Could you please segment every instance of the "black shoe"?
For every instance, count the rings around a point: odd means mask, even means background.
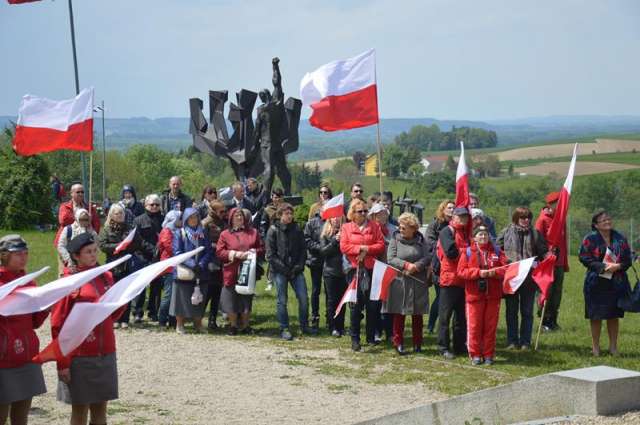
[[[418,346],[414,346],[414,353],[421,353],[422,351],[422,349],[420,345],[416,345]]]
[[[237,327],[229,326],[227,333],[229,336],[233,336],[237,335],[238,331]]]
[[[215,320],[209,320],[208,325],[209,326],[207,326],[209,330],[214,331],[218,329],[218,326]]]
[[[404,349],[403,345],[399,345],[395,347],[397,353],[401,356],[402,356],[408,353],[404,350]]]
[[[356,340],[352,340],[352,342],[351,347],[354,352],[357,352],[361,351],[361,347],[360,342]]]
[[[248,326],[243,329],[239,330],[240,333],[246,335],[250,335],[254,334],[254,329],[249,326]]]

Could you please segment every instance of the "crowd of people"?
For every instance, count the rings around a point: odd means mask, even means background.
[[[530,350],[537,288],[530,274],[514,294],[504,294],[502,280],[507,263],[533,257],[542,262],[552,252],[556,257],[554,280],[542,318],[545,331],[560,331],[559,318],[564,272],[568,271],[566,235],[561,246],[550,247],[546,241],[560,195],[551,192],[534,223],[532,210],[524,206],[515,208],[510,224],[496,234],[496,223],[482,211],[479,197],[472,193],[470,207],[457,207],[451,199],[442,200],[426,230],[415,215],[407,211],[393,218],[393,195],[388,192],[372,194],[366,198],[362,184],[354,183],[342,217],[322,218],[323,205],[334,196],[328,184],[322,184],[305,224],[295,222],[294,209],[279,187],[265,195],[256,179],[234,183],[227,198],[214,187],[206,185],[197,201],[182,192],[181,178],[175,175],[161,194],[149,194],[140,201],[132,185],[124,185],[120,201],[110,205],[103,225],[94,207],[85,202],[83,185],[71,186],[69,200],[60,204],[58,212],[59,225],[54,244],[58,254],[60,275],[69,275],[95,267],[101,250],[109,262],[131,253],[131,258],[96,278],[57,303],[51,310],[51,334],[56,337],[75,303],[96,302],[118,280],[150,264],[201,247],[200,253],[174,268],[165,270],[135,300],[119,309],[98,326],[72,354],[58,363],[58,399],[72,405],[71,424],[106,424],[107,402],[118,397],[114,329],[128,328],[132,316],[135,324],[146,320],[184,335],[188,321],[198,333],[208,312],[207,329],[215,331],[222,327],[228,335],[253,334],[251,319],[253,296],[236,288],[246,278],[245,261],[253,256],[258,257],[257,280],[265,275],[269,290],[274,285],[277,299],[274,308],[282,340],[294,340],[287,307],[289,284],[297,300],[300,333],[317,336],[320,330],[322,284],[325,288],[325,320],[327,332],[336,339],[349,334],[352,351],[362,350],[361,325],[365,318],[364,343],[376,346],[386,339],[399,355],[405,355],[404,336],[406,316],[411,316],[413,352],[422,352],[424,315],[428,315],[427,332],[437,334],[437,350],[446,360],[468,355],[473,365],[493,365],[501,300],[505,298],[508,349]],[[587,269],[584,285],[585,317],[590,320],[593,356],[600,355],[601,321],[606,320],[611,354],[617,354],[618,319],[625,315],[616,303],[630,287],[626,272],[633,260],[628,242],[613,227],[610,215],[602,210],[593,216],[592,229],[581,244],[579,260]],[[0,422],[25,423],[32,397],[45,391],[41,368],[30,360],[40,347],[35,331],[48,317],[49,312],[0,318]],[[0,238],[0,286],[24,275],[28,267],[28,245],[18,234]],[[398,271],[384,300],[371,300],[373,267],[377,259]],[[351,326],[345,330],[345,311],[340,302],[350,282],[355,282],[356,301],[349,304]],[[123,250],[115,249],[134,231],[132,242]],[[304,270],[308,267],[311,279],[310,292]],[[429,293],[432,286],[435,299],[430,303]]]

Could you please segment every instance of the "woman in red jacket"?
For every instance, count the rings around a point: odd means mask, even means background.
[[[381,302],[369,300],[371,277],[375,259],[384,252],[385,246],[383,235],[378,224],[367,219],[368,210],[365,202],[359,199],[354,199],[350,205],[347,217],[350,221],[342,226],[340,233],[340,249],[350,262],[352,268],[348,276],[348,282],[356,278],[358,283],[357,302],[352,305],[351,316],[351,327],[352,347],[353,351],[360,351],[360,323],[362,319],[362,311],[366,309],[366,339],[368,344],[375,344],[374,334],[380,317]]]
[[[216,247],[216,254],[223,264],[223,287],[221,292],[220,305],[221,310],[227,314],[230,323],[229,330],[229,335],[235,335],[239,332],[250,333],[249,320],[252,307],[252,301],[253,295],[240,295],[235,290],[235,286],[238,280],[238,271],[243,261],[247,259],[250,250],[254,250],[259,257],[263,257],[265,250],[264,245],[257,230],[252,227],[251,220],[251,214],[249,210],[240,208],[233,208],[229,214],[229,227],[220,234]]]
[[[101,425],[107,423],[107,402],[118,398],[118,387],[115,338],[112,324],[123,312],[127,307],[125,304],[93,329],[87,338],[68,356],[57,362],[59,382],[58,399],[72,405],[71,425],[83,425],[87,423],[87,417],[90,412],[90,424]],[[83,286],[58,302],[53,309],[51,321],[52,337],[57,337],[74,305],[81,302],[95,303],[114,284],[111,272],[106,272]],[[75,237],[67,247],[78,272],[93,268],[97,265],[98,246],[91,234],[84,233]],[[65,275],[72,274],[65,268]]]
[[[505,269],[500,267],[506,265],[508,261],[504,254],[491,240],[487,226],[482,225],[474,228],[474,241],[461,254],[458,264],[457,273],[465,282],[465,298],[467,322],[467,341],[469,354],[473,365],[479,365],[484,361],[484,365],[493,365],[495,354],[496,333],[502,294],[502,279],[504,275]]]
[[[39,352],[39,340],[34,330],[42,325],[50,312],[46,311],[37,313],[11,316],[0,316],[0,424],[4,425],[10,416],[12,424],[27,424],[29,411],[33,396],[45,393],[46,389],[44,379],[40,365],[34,363],[30,360]],[[0,287],[7,283],[25,275],[25,270],[28,259],[28,248],[26,242],[19,235],[13,234],[0,238]],[[24,286],[37,286],[33,281]]]

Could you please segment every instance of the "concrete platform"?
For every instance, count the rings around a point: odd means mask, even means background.
[[[360,424],[401,425],[441,425],[473,423],[473,420],[486,424],[511,424],[550,418],[575,415],[611,415],[640,409],[640,372],[603,366],[593,367],[553,373],[463,395],[383,417],[363,422]]]

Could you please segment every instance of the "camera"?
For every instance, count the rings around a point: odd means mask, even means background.
[[[478,285],[479,289],[481,292],[485,292],[487,291],[488,283],[487,279],[482,278],[478,280]]]

